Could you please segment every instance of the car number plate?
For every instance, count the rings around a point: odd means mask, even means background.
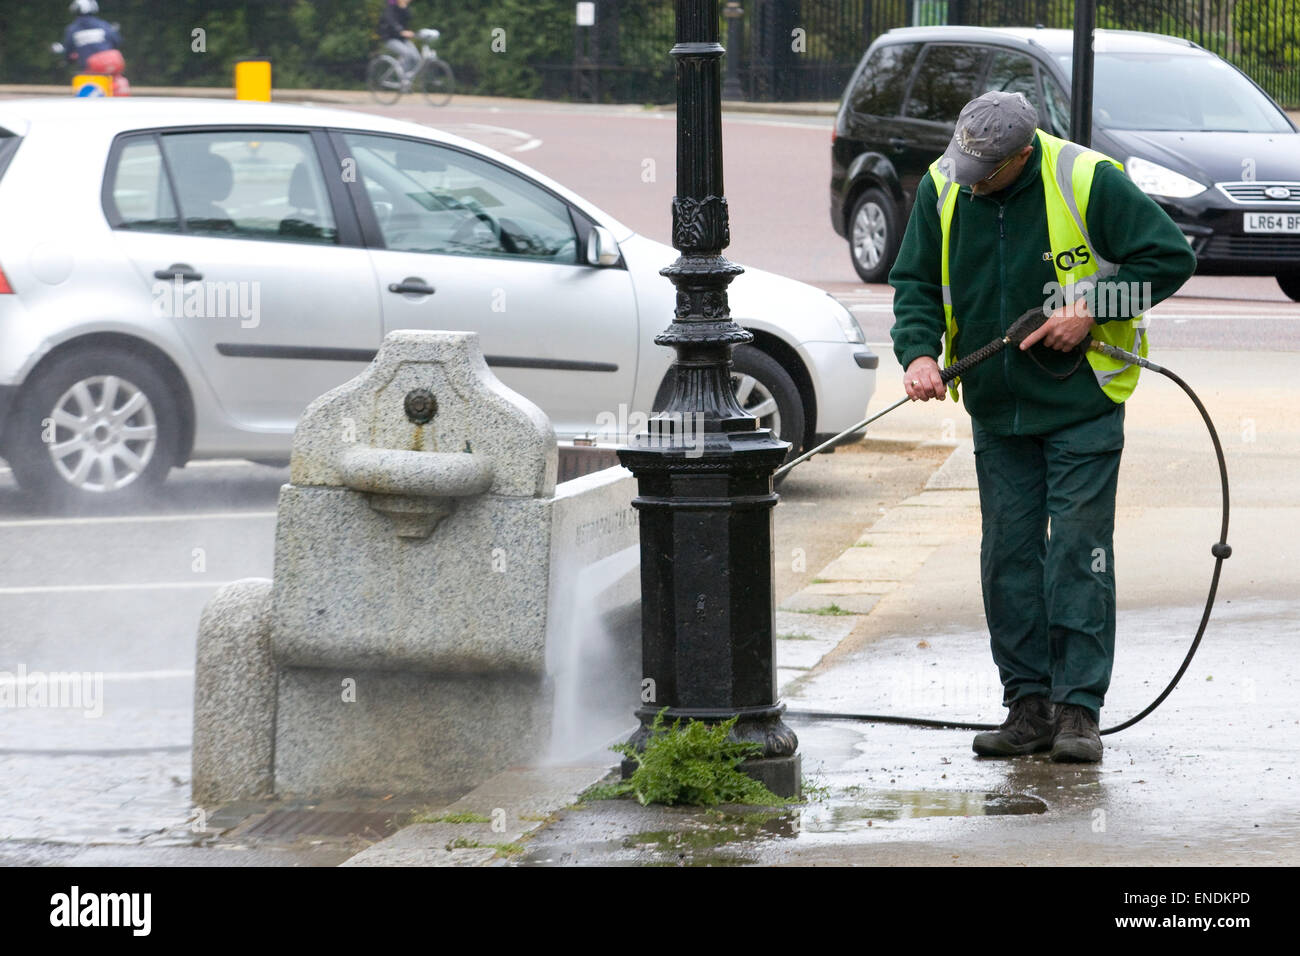
[[[1244,231],[1250,233],[1300,233],[1300,213],[1245,213],[1244,218]]]

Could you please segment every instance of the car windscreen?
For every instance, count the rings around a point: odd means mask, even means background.
[[[1216,56],[1193,52],[1110,53],[1096,54],[1094,70],[1094,122],[1109,129],[1161,131],[1293,132],[1286,118],[1264,94],[1234,68]],[[1057,56],[1068,74],[1072,63],[1070,54]]]

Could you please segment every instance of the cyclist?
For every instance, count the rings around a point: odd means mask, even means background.
[[[65,30],[63,44],[68,61],[89,72],[109,74],[113,77],[114,95],[124,96],[129,94],[129,83],[124,75],[125,61],[119,48],[122,42],[118,28],[94,15],[99,12],[96,0],[73,0],[68,11],[76,16]]]
[[[413,41],[415,34],[409,27],[411,16],[409,8],[411,0],[388,0],[388,5],[381,17],[379,25],[379,35],[384,42],[384,46],[398,57],[403,70],[408,74],[412,73],[420,66],[421,56]]]

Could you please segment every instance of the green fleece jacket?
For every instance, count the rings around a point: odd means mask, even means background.
[[[1042,307],[1056,278],[1050,248],[1041,172],[1041,145],[1035,137],[1033,153],[1015,183],[996,194],[978,196],[961,186],[951,226],[950,283],[956,325],[955,357],[959,359],[1005,333],[1011,322],[1032,307]],[[1106,321],[1124,320],[1177,291],[1195,269],[1196,257],[1174,222],[1116,166],[1102,162],[1095,173],[1085,217],[1095,252],[1120,267],[1114,277],[1098,282],[1096,302],[1131,303],[1128,313],[1105,316]],[[1074,374],[1060,382],[1018,349],[1009,348],[962,376],[961,391],[966,410],[988,431],[1002,435],[1038,435],[1100,415],[1114,406],[1098,385],[1086,359]],[[945,329],[941,285],[941,233],[934,180],[927,172],[918,189],[915,203],[889,282],[895,288],[893,339],[896,356],[904,369],[919,356],[939,358]],[[1075,362],[1076,356],[1038,345],[1030,351],[1049,371],[1063,375]],[[1149,282],[1150,302],[1113,295],[1108,285],[1139,291]]]

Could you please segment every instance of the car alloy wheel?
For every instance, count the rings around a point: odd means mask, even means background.
[[[758,420],[760,427],[770,429],[774,435],[781,436],[781,414],[775,398],[767,387],[754,376],[746,374],[733,374],[731,378],[736,397],[744,410]]]
[[[178,462],[183,424],[182,404],[165,375],[147,359],[117,347],[93,347],[56,356],[38,367],[21,389],[4,436],[4,452],[19,485],[26,493],[54,505],[75,507],[137,499],[163,481],[171,467]]]
[[[849,242],[853,264],[859,276],[864,282],[877,283],[886,281],[896,253],[898,239],[893,204],[880,189],[868,189],[860,195],[855,204],[849,222]]]
[[[876,269],[885,253],[886,239],[886,216],[879,206],[873,203],[866,203],[860,207],[854,222],[853,233],[854,254],[866,269]]]
[[[157,417],[148,396],[134,384],[116,375],[103,375],[82,379],[66,390],[56,403],[49,417],[53,433],[48,448],[56,473],[69,485],[83,492],[101,493],[117,491],[137,480],[144,473],[157,450],[158,436]]]
[[[770,429],[774,436],[790,443],[791,449],[786,458],[797,456],[803,444],[805,420],[802,398],[791,376],[775,358],[750,344],[734,348],[731,380],[738,402],[744,410],[758,419],[759,427]]]

